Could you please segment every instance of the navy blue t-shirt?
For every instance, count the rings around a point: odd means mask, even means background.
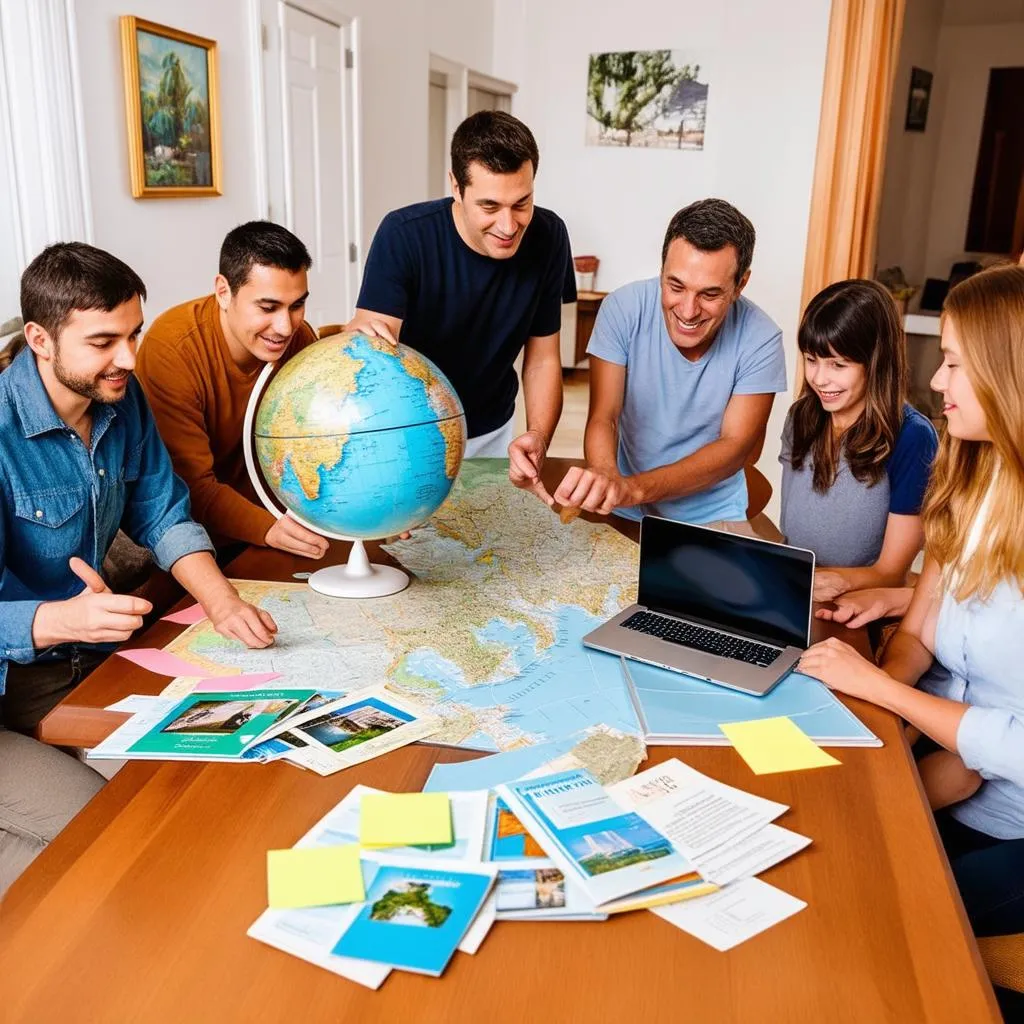
[[[452,214],[452,198],[415,204],[389,213],[382,221],[370,247],[357,304],[359,308],[402,319],[401,341],[433,360],[451,381],[465,408],[470,438],[497,430],[513,416],[518,383],[513,363],[529,337],[552,335],[560,330],[562,303],[576,300],[575,280],[567,230],[561,219],[549,210],[537,207],[516,254],[507,259],[495,259],[476,252],[459,237]]]

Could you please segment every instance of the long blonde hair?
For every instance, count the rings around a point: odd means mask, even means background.
[[[943,568],[943,576],[961,601],[973,595],[986,599],[1001,581],[1014,581],[1024,594],[1024,267],[1006,265],[983,271],[951,289],[942,314],[954,323],[961,346],[964,367],[985,417],[992,443],[957,439],[943,432],[923,512],[926,551]],[[989,505],[985,527],[974,551],[964,558],[969,534],[996,473],[999,477]]]

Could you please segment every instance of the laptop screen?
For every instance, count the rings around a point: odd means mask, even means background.
[[[782,646],[791,645],[803,648],[809,644],[814,562],[812,552],[650,516],[642,520],[638,603],[644,606]]]

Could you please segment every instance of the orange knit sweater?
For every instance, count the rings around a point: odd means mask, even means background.
[[[170,453],[174,468],[189,487],[193,518],[207,528],[216,543],[238,540],[261,546],[275,518],[259,503],[245,467],[242,438],[243,422],[248,401],[262,365],[250,374],[239,369],[231,358],[220,323],[218,303],[214,294],[184,303],[165,312],[153,322],[139,348],[136,371],[151,406],[158,429]],[[286,354],[285,359],[317,339],[312,327],[303,322]]]

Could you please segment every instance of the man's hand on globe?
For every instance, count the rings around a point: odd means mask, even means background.
[[[372,337],[377,337],[395,346],[398,346],[397,335],[402,321],[396,318],[386,317],[381,314],[373,314],[363,310],[357,310],[355,317],[344,326],[344,332],[356,332]]]
[[[542,482],[540,475],[547,449],[547,443],[539,431],[528,430],[509,445],[508,452],[510,462],[509,469],[509,479],[515,486],[532,492],[549,506],[553,506],[554,501]]]
[[[321,559],[328,551],[328,540],[301,525],[288,514],[277,519],[265,536],[265,543],[269,546],[303,557]]]

